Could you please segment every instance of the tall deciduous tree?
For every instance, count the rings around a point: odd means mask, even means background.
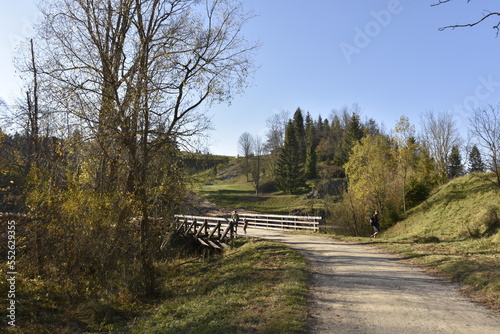
[[[262,157],[264,150],[262,141],[260,137],[257,135],[254,139],[254,148],[252,166],[251,171],[252,169],[252,175],[254,186],[256,191],[256,195],[260,194],[259,193],[259,189],[261,182],[263,168],[262,170]]]
[[[349,160],[344,166],[348,180],[348,190],[352,193],[366,205],[366,212],[376,209],[383,210],[388,201],[392,199],[400,193],[396,187],[397,183],[394,177],[396,170],[396,162],[391,152],[390,144],[387,138],[380,135],[374,137],[368,136],[361,139],[353,148]]]
[[[264,145],[263,149],[270,154],[269,157],[269,168],[273,174],[275,173],[280,151],[284,144],[286,126],[290,118],[290,113],[284,110],[273,115],[266,120],[268,131],[266,135],[267,139]]]
[[[418,146],[415,141],[415,131],[414,126],[410,124],[409,120],[406,116],[401,116],[395,127],[395,134],[394,138],[396,143],[395,152],[394,156],[396,157],[398,174],[397,174],[401,181],[402,185],[403,211],[406,212],[407,208],[407,195],[408,189],[407,184],[416,163],[416,150]]]
[[[149,188],[151,182],[159,173],[152,158],[167,151],[172,152],[189,138],[205,130],[208,124],[200,108],[215,102],[227,101],[245,88],[245,82],[252,69],[252,56],[256,46],[248,44],[241,36],[242,27],[250,18],[239,2],[228,0],[211,1],[179,0],[52,0],[43,7],[44,20],[38,38],[41,61],[39,67],[44,69],[45,79],[49,80],[59,110],[64,110],[77,122],[87,138],[92,139],[95,163],[88,164],[89,174],[95,176],[92,185],[100,194],[125,193],[124,198],[132,198],[138,211],[130,214],[140,215],[141,257],[146,292],[152,292],[154,285],[154,271],[152,267],[151,223],[149,218],[155,198]]]
[[[496,179],[496,183],[500,188],[500,105],[495,106],[491,105],[485,108],[475,108],[469,120],[470,126],[470,131],[477,141],[477,145],[482,149],[486,158],[486,163],[490,170],[494,172]]]
[[[460,144],[460,139],[456,125],[452,114],[445,112],[440,113],[436,116],[433,112],[428,111],[421,116],[421,136],[424,143],[429,150],[431,156],[435,161],[437,170],[441,176],[441,182],[445,182],[447,178],[447,168],[452,147]]]
[[[250,160],[251,156],[254,152],[255,147],[255,143],[254,139],[250,133],[246,132],[240,136],[238,143],[238,149],[240,154],[244,157],[245,161],[245,169],[246,179],[248,183],[249,181],[250,165]]]

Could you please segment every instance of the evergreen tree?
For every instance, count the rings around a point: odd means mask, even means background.
[[[312,145],[317,145],[317,134],[318,132],[313,120],[309,113],[308,112],[306,116],[305,127],[305,132],[306,146],[308,147]]]
[[[323,135],[323,120],[320,114],[318,117],[318,119],[316,124],[317,132],[318,130],[318,135],[321,136]]]
[[[310,145],[308,148],[306,161],[305,170],[305,175],[307,179],[315,179],[318,177],[317,168],[317,158],[316,149],[314,145]]]
[[[325,119],[323,122],[322,128],[323,134],[324,135],[328,134],[330,131],[330,124],[328,120],[329,119]]]
[[[451,153],[449,157],[448,168],[447,167],[448,177],[451,178],[455,178],[460,176],[463,175],[464,168],[462,162],[458,146],[454,145],[452,148]]]
[[[313,179],[317,178],[317,166],[316,168],[317,160],[316,150],[318,143],[318,138],[317,134],[318,132],[311,117],[309,112],[306,117],[306,127],[305,131],[307,151],[306,150],[305,171],[305,177],[308,179]]]
[[[276,170],[278,188],[283,191],[290,193],[296,192],[305,185],[304,174],[304,169],[297,139],[296,125],[290,120],[286,128],[284,145],[281,151],[277,165],[277,172]]]
[[[342,149],[340,154],[336,156],[336,164],[341,165],[345,164],[349,159],[352,149],[364,136],[364,132],[360,122],[360,117],[357,113],[353,113],[350,119],[344,134],[342,144]]]
[[[294,113],[293,124],[295,127],[295,133],[297,142],[297,146],[300,156],[301,162],[305,164],[306,157],[306,153],[307,149],[305,131],[304,119],[302,111],[300,108],[297,108],[296,112]]]
[[[379,127],[377,123],[374,119],[370,119],[366,122],[365,127],[365,129],[366,133],[372,136],[375,136],[380,134],[381,132]]]
[[[415,153],[416,157],[414,173],[411,174],[407,183],[405,191],[406,193],[406,199],[408,208],[414,207],[428,198],[433,188],[439,184],[439,174],[435,167],[435,164],[430,155],[429,149],[423,143],[419,143]]]
[[[469,165],[470,163],[469,171],[470,173],[477,172],[483,172],[485,171],[485,167],[483,162],[481,156],[480,152],[476,145],[474,145],[469,155]]]

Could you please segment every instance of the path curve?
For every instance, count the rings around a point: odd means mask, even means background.
[[[350,333],[375,334],[400,333],[415,334],[430,333],[469,334],[496,334],[500,332],[500,316],[482,305],[470,301],[461,295],[458,287],[429,275],[419,268],[396,256],[371,246],[336,241],[330,238],[321,236],[288,234],[277,231],[254,229],[249,228],[247,236],[263,238],[283,243],[298,251],[305,257],[309,265],[312,278],[310,319],[309,333]]]

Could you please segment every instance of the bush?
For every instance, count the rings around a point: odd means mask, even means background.
[[[259,191],[262,193],[269,193],[276,192],[278,189],[276,181],[272,180],[271,180],[263,182],[259,186]]]
[[[367,215],[361,202],[351,194],[346,192],[343,197],[342,200],[333,206],[327,206],[330,208],[328,216],[327,223],[333,227],[341,234],[353,236],[365,236],[370,234],[371,228],[369,221],[369,215]]]

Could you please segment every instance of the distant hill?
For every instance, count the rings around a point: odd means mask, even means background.
[[[500,188],[493,183],[493,174],[475,173],[455,179],[437,189],[434,194],[423,203],[409,211],[405,220],[397,224],[384,234],[388,237],[396,237],[407,240],[450,241],[462,240],[470,237],[474,238],[492,236],[500,241],[499,233],[500,221]]]

